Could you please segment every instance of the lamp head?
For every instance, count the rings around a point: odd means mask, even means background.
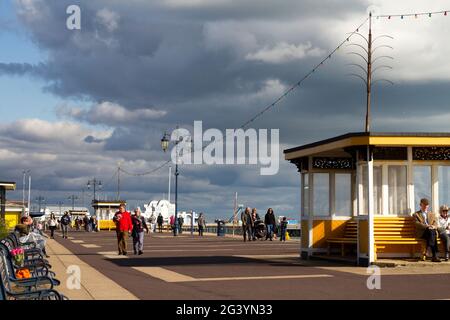
[[[166,152],[169,146],[169,139],[167,133],[165,133],[162,138],[161,141],[161,146],[164,152]]]

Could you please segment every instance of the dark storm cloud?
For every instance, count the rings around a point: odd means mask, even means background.
[[[91,135],[84,137],[84,141],[87,143],[100,143],[104,141],[105,140],[99,139],[97,139]]]
[[[67,108],[62,115],[69,120],[109,129],[110,133],[78,130],[75,140],[66,139],[65,147],[76,152],[61,151],[62,141],[55,141],[53,132],[43,136],[35,132],[5,129],[2,133],[13,131],[2,139],[2,149],[16,151],[2,156],[1,168],[15,169],[15,180],[21,177],[17,166],[32,167],[34,162],[17,162],[21,155],[45,151],[46,155],[35,159],[43,173],[36,178],[40,186],[49,192],[60,190],[79,190],[89,177],[98,176],[105,181],[105,192],[113,193],[116,189],[114,174],[119,159],[128,171],[138,173],[154,168],[169,158],[158,145],[163,132],[178,125],[189,128],[195,120],[203,120],[203,128],[236,128],[272,102],[292,84],[296,82],[336,44],[342,39],[333,39],[335,27],[345,25],[349,32],[365,14],[369,1],[273,1],[250,0],[244,1],[195,1],[189,6],[182,0],[129,1],[115,0],[80,1],[64,0],[16,0],[19,17],[32,39],[47,55],[48,59],[37,65],[16,63],[0,64],[0,74],[25,75],[43,78],[46,90],[65,99],[80,98],[93,104],[88,108]],[[278,105],[249,126],[280,129],[280,142],[289,147],[348,132],[362,130],[365,110],[364,88],[362,83],[346,76],[351,70],[344,65],[350,61],[343,49]],[[224,214],[231,212],[234,192],[238,192],[242,203],[262,209],[271,206],[279,213],[299,210],[299,181],[295,166],[284,161],[280,152],[280,173],[275,176],[259,177],[259,167],[243,166],[182,166],[180,180],[180,204],[182,209],[194,209]],[[421,82],[396,81],[395,87],[382,85],[374,87],[373,104],[373,122],[375,130],[400,131],[446,131],[445,119],[429,118],[433,114],[447,114],[450,93],[448,81]],[[167,191],[167,172],[165,168],[154,175],[141,177],[122,175],[123,195],[132,201],[159,198]],[[65,28],[67,5],[80,4],[82,17],[82,31],[70,31]],[[103,112],[97,107],[106,104],[116,106]],[[302,45],[311,48],[303,53]]]
[[[27,63],[0,63],[0,74],[17,75],[23,75],[33,73],[34,69],[36,68],[32,65]]]
[[[246,63],[236,57],[232,47],[225,47],[220,50],[209,50],[204,35],[209,23],[222,22],[244,21],[255,19],[279,22],[292,20],[311,19],[311,14],[332,10],[335,16],[341,14],[346,15],[364,8],[359,1],[352,2],[351,11],[343,9],[332,0],[324,3],[289,1],[283,3],[246,1],[231,5],[226,3],[213,6],[166,6],[159,2],[135,2],[131,5],[113,1],[77,1],[82,10],[82,31],[70,31],[65,28],[65,8],[74,1],[31,1],[39,5],[37,17],[30,14],[28,10],[22,10],[20,16],[30,29],[32,37],[38,45],[49,51],[49,60],[46,64],[46,74],[42,75],[48,82],[48,90],[62,96],[88,96],[97,101],[108,100],[118,102],[129,108],[133,108],[150,104],[162,104],[169,109],[173,103],[189,99],[197,99],[219,94],[251,93],[266,77],[294,78],[285,73],[294,68],[284,65],[280,70],[267,67],[263,68],[257,63]],[[99,11],[105,9],[117,14],[117,28],[108,32],[97,16]],[[297,41],[311,39],[312,35],[306,36],[299,32]],[[262,36],[255,34],[256,40],[263,44],[265,40]],[[238,27],[237,32],[246,33],[245,25]]]

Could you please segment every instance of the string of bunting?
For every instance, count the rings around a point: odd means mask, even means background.
[[[122,172],[128,175],[133,176],[143,176],[152,174],[163,168],[167,165],[173,161],[170,160],[168,160],[159,166],[149,171],[140,173],[132,173],[126,170],[125,170],[121,167],[119,168],[120,172]]]
[[[359,32],[359,29],[365,25],[370,18],[366,18],[354,31],[350,33],[350,35],[346,37],[343,41],[322,60],[317,64],[306,74],[299,81],[294,84],[273,102],[259,112],[253,117],[247,121],[242,124],[240,128],[244,128],[247,126],[276,105],[297,88],[307,79],[319,68],[325,64],[327,60],[331,58],[345,43],[349,41],[351,37]]]
[[[113,175],[106,181],[108,182],[103,182],[103,183],[102,187],[105,191],[107,188],[110,184],[115,178],[117,175],[117,171],[115,171]],[[88,193],[88,195],[90,194],[92,193]],[[93,196],[93,193],[92,194]]]
[[[326,63],[345,43],[349,41],[352,36],[359,33],[359,29],[365,25],[370,18],[366,18],[358,27],[327,55],[297,82],[290,87],[277,98],[254,116],[242,124],[239,128],[243,129],[274,107],[287,97],[290,93],[299,87],[306,80],[318,69]],[[412,16],[416,18],[420,16],[426,16],[431,17],[439,14],[447,16],[450,10],[444,10],[442,11],[401,14],[381,15],[377,15],[373,17],[377,19],[384,18],[391,19],[395,17],[399,17],[402,19]],[[121,168],[120,171],[131,176],[143,176],[152,174],[163,168],[171,162],[170,159],[151,171],[140,173],[131,173]],[[203,150],[204,146],[200,149]],[[194,150],[190,151],[194,153]]]
[[[370,18],[366,18],[353,32],[342,41],[341,41],[337,47],[336,47],[318,63],[307,73],[298,81],[290,87],[284,92],[276,99],[270,104],[259,112],[254,116],[242,124],[239,128],[243,129],[253,122],[258,118],[281,102],[285,98],[293,91],[297,88],[307,79],[319,68],[325,64],[327,60],[331,59],[332,56],[347,42],[348,42],[353,35],[359,32],[359,29],[365,25]],[[172,161],[168,160],[161,165],[150,171],[141,173],[131,173],[121,168],[120,167],[120,171],[126,174],[133,176],[143,176],[152,174],[156,172],[164,167]],[[198,150],[203,150],[206,146],[200,149]],[[191,153],[196,151],[195,150],[191,150]]]
[[[285,98],[293,91],[297,88],[307,79],[319,68],[325,64],[327,60],[331,58],[346,42],[349,42],[351,37],[359,32],[360,28],[361,28],[368,22],[369,18],[366,18],[357,28],[336,47],[327,56],[311,69],[311,71],[304,75],[304,77],[294,84],[273,102],[259,112],[253,117],[248,120],[239,127],[243,129],[251,123],[268,111],[274,107],[281,101]],[[423,13],[418,13],[398,15],[380,15],[376,16],[377,18],[384,17],[388,17],[401,16],[401,17],[413,15],[417,17],[421,15],[429,15],[430,17],[434,14],[444,14],[446,17],[449,10],[442,11]]]
[[[431,18],[434,15],[442,15],[447,16],[450,11],[450,10],[446,10],[442,11],[429,12],[411,13],[401,14],[381,15],[377,15],[373,17],[377,19],[382,18],[386,18],[389,20],[393,18],[400,17],[400,19],[403,19],[407,17],[413,17],[417,19],[421,16],[427,16]]]
[[[319,68],[324,65],[325,62],[333,56],[335,52],[339,50],[346,42],[348,42],[353,35],[359,32],[359,29],[364,26],[367,22],[369,18],[366,18],[360,25],[333,50],[307,73],[298,81],[294,84],[275,100],[270,104],[259,112],[254,116],[242,124],[239,128],[243,129],[258,118],[275,106],[281,101],[288,96],[291,92],[297,88]],[[121,171],[127,174],[134,176],[142,176],[151,174],[161,169],[171,162],[170,159],[158,167],[150,171],[142,173],[130,173],[120,168]],[[203,150],[204,146],[200,149]]]

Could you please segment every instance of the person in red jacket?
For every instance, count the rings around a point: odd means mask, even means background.
[[[118,243],[118,247],[119,255],[127,255],[127,241],[128,237],[131,233],[133,228],[130,212],[126,211],[125,204],[120,204],[119,211],[115,213],[113,220],[116,225],[116,230]]]

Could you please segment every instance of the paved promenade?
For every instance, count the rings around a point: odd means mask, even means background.
[[[128,256],[118,256],[115,236],[115,232],[102,231],[98,233],[74,232],[69,233],[69,239],[62,239],[58,233],[54,240],[48,240],[48,251],[51,256],[50,261],[62,284],[59,290],[72,299],[172,299],[193,300],[216,299],[222,300],[237,299],[393,299],[450,299],[450,263],[432,264],[409,264],[405,266],[393,268],[382,268],[381,290],[369,290],[366,285],[368,276],[365,268],[345,266],[322,261],[303,261],[298,258],[299,242],[261,241],[244,243],[240,238],[209,236],[202,238],[185,234],[175,237],[168,233],[146,235],[144,254],[135,257],[129,240]],[[79,266],[81,273],[80,289],[68,289],[65,284],[67,280],[73,281],[73,277],[65,272],[69,266]]]

